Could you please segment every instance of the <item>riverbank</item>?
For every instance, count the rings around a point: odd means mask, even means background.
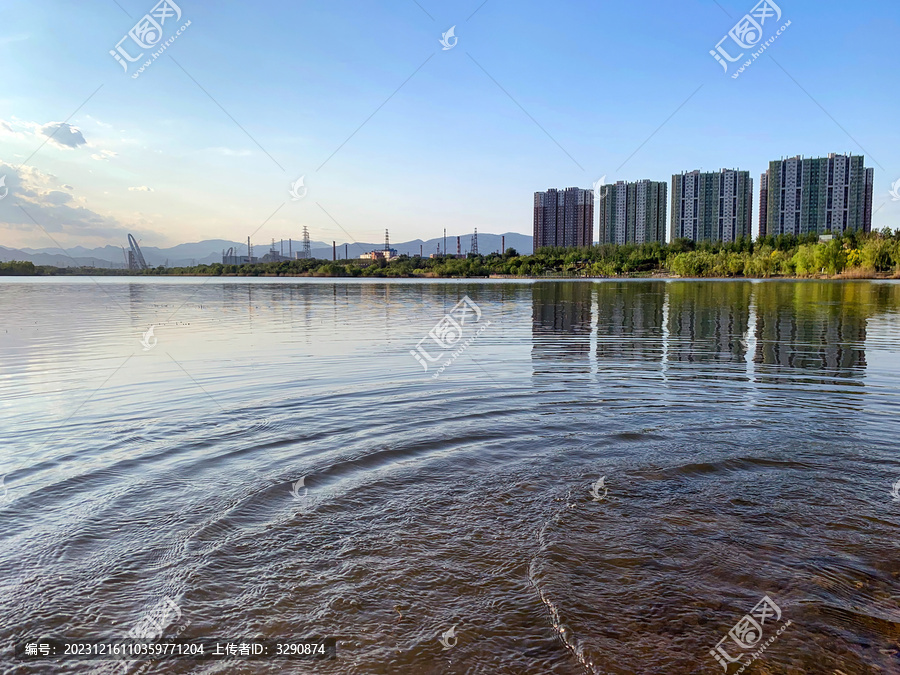
[[[810,234],[799,237],[783,235],[740,240],[728,243],[679,240],[667,244],[658,242],[636,245],[607,244],[581,248],[544,248],[531,255],[519,255],[514,249],[482,255],[425,257],[403,255],[393,258],[327,260],[301,259],[238,265],[215,263],[173,268],[160,267],[137,270],[35,267],[31,262],[0,263],[0,275],[92,275],[284,277],[466,278],[526,279],[631,278],[784,278],[863,279],[900,278],[900,233],[890,230],[873,233],[849,233],[831,238]]]

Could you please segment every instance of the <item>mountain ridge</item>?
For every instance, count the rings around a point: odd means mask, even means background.
[[[121,269],[125,267],[125,256],[121,247],[109,245],[92,249],[76,246],[64,251],[59,248],[11,248],[0,245],[0,262],[17,261],[29,261],[37,265],[47,265],[59,267],[75,267],[86,266]],[[234,246],[237,255],[246,255],[247,244],[218,239],[179,244],[166,248],[140,246],[145,259],[152,268],[166,264],[170,267],[183,267],[221,262],[222,252]],[[508,232],[503,234],[478,233],[479,253],[484,254],[499,251],[503,236],[507,248],[514,248],[520,254],[532,254],[532,236]],[[443,236],[426,240],[417,239],[390,244],[399,254],[428,256],[437,252],[438,245],[443,249]],[[384,243],[356,242],[344,242],[336,245],[337,259],[358,258],[364,253],[384,249]],[[320,241],[310,241],[313,258],[332,260],[333,245]],[[465,254],[471,251],[473,234],[459,235],[460,251]],[[294,255],[302,245],[300,240],[283,240],[284,254],[288,254],[289,247]],[[271,244],[271,242],[253,244],[254,256],[261,257],[269,251]],[[447,235],[446,240],[450,254],[457,252],[457,235]],[[280,239],[275,244],[275,248],[280,254],[282,244]]]

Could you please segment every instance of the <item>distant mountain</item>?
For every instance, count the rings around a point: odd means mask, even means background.
[[[13,249],[0,246],[0,261],[5,262],[13,260],[30,261],[37,265],[50,265],[60,267],[89,266],[120,269],[125,267],[125,256],[121,247],[108,245],[92,249],[76,246],[64,252],[57,248],[31,248]],[[223,252],[234,246],[236,255],[246,255],[247,247],[246,243],[215,239],[200,242],[181,244],[167,248],[140,246],[148,266],[167,265],[171,268],[221,262]],[[426,240],[416,240],[390,244],[399,254],[418,255],[421,251],[426,257],[437,252],[439,243],[443,251],[443,237]],[[383,243],[350,242],[337,244],[337,258],[359,258],[362,253],[385,248]],[[515,249],[520,254],[532,254],[532,237],[512,232],[504,234],[506,247]],[[501,235],[478,233],[478,252],[484,255],[501,249]],[[330,260],[333,255],[333,248],[328,242],[311,241],[311,253],[316,258]],[[459,237],[460,251],[464,254],[471,251],[473,235],[467,234]],[[298,240],[285,240],[283,244],[285,256],[290,251],[295,254],[302,245]],[[272,243],[253,243],[254,256],[261,256],[269,251]],[[454,255],[457,251],[457,236],[447,235],[447,251]],[[282,252],[282,243],[279,239],[275,244],[276,251]]]
[[[24,249],[11,249],[0,246],[0,261],[5,262],[14,260],[19,261],[30,261],[37,265],[46,265],[58,267],[77,267],[81,266],[114,267],[111,263],[103,258],[84,256],[68,256],[57,249],[55,253],[51,252],[47,253],[29,253]],[[117,267],[124,267],[120,263]],[[45,249],[50,252],[54,249]],[[121,257],[121,249],[119,252]]]

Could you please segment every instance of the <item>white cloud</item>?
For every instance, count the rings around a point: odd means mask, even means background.
[[[94,123],[103,128],[107,128],[112,129],[114,125],[107,123],[103,122],[98,119],[93,117],[90,115],[86,115],[85,117],[90,120]]]
[[[0,136],[7,136],[22,139],[26,138],[26,134],[15,129],[12,123],[0,119]]]
[[[100,150],[99,152],[91,155],[91,158],[95,160],[106,160],[110,158],[118,156],[118,153],[112,151],[106,150]]]
[[[139,186],[137,187],[129,187],[128,190],[130,191],[147,192],[151,192],[155,191],[151,188],[146,186]]]
[[[89,238],[104,240],[124,240],[129,229],[114,217],[96,212],[86,206],[87,201],[60,189],[70,187],[60,185],[56,177],[27,165],[17,170],[10,164],[0,161],[0,176],[5,176],[9,192],[6,198],[0,201],[0,227],[43,235],[43,231],[77,241]]]
[[[58,147],[72,149],[76,148],[87,143],[80,129],[64,122],[60,123],[49,123],[39,128],[39,133],[48,138],[50,142]]]

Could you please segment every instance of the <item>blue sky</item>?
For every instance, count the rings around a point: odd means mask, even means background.
[[[672,173],[695,169],[741,168],[752,172],[755,190],[769,159],[853,151],[875,167],[874,227],[900,227],[900,203],[888,193],[900,176],[896,45],[900,32],[894,4],[877,0],[861,4],[782,0],[778,4],[790,26],[737,80],[725,74],[709,52],[756,3],[739,0],[622,3],[588,2],[386,0],[378,4],[346,1],[242,3],[177,0],[183,16],[163,25],[163,41],[189,20],[192,24],[135,80],[108,53],[155,3],[136,0],[91,0],[87,3],[6,1],[0,23],[0,171],[10,192],[0,203],[0,246],[121,245],[128,231],[155,247],[211,238],[257,241],[301,236],[303,225],[317,241],[381,241],[386,227],[395,241],[483,231],[532,233],[532,192],[550,187],[591,186],[598,178],[670,180]],[[305,198],[293,201],[289,186],[304,175]],[[458,43],[445,51],[438,40],[453,25]],[[85,141],[65,127],[50,141],[51,125],[68,121]],[[778,27],[773,20],[764,26],[764,40]]]

